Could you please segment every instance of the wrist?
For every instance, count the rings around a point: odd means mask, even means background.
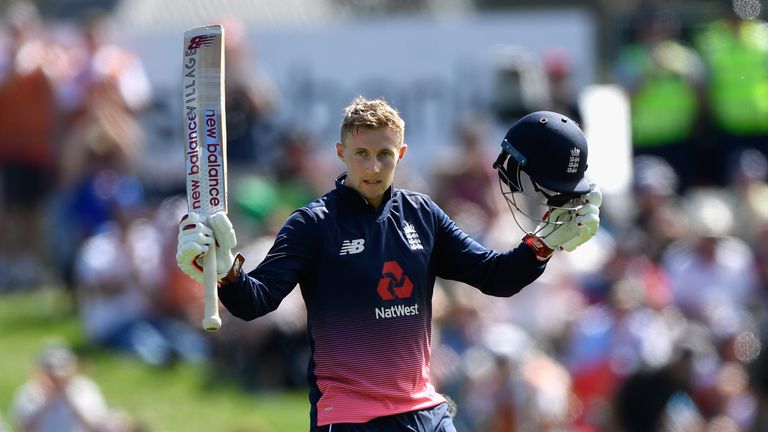
[[[223,285],[229,284],[235,281],[239,275],[241,271],[242,265],[246,259],[242,255],[238,253],[235,257],[232,265],[227,274],[221,279],[220,284]]]
[[[554,254],[554,249],[553,249],[546,245],[542,239],[532,234],[527,234],[523,237],[522,241],[531,248],[536,256],[537,260],[542,261],[547,261]]]

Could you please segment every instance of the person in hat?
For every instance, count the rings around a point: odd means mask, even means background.
[[[587,143],[579,127],[565,116],[550,112],[531,113],[514,124],[505,137],[496,165],[502,184],[509,188],[509,202],[516,203],[518,194],[547,210],[536,215],[537,224],[514,249],[502,253],[486,248],[465,234],[428,195],[393,187],[396,169],[409,148],[404,142],[404,122],[397,111],[384,100],[358,97],[345,109],[335,152],[347,170],[337,178],[335,188],[315,201],[294,211],[286,220],[266,258],[250,273],[243,270],[244,257],[231,253],[236,244],[234,228],[225,213],[218,213],[206,219],[194,212],[184,216],[179,225],[177,261],[183,271],[198,281],[202,279],[200,259],[215,244],[220,283],[219,298],[232,315],[248,321],[273,311],[298,283],[307,309],[311,355],[308,371],[311,431],[406,431],[455,432],[447,401],[430,381],[432,297],[436,277],[464,282],[491,296],[510,297],[541,276],[555,250],[571,251],[594,236],[599,226],[600,191],[586,180]]]

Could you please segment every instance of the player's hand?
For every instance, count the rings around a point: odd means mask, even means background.
[[[185,273],[202,284],[203,276],[202,257],[208,252],[211,245],[215,244],[216,254],[217,280],[221,280],[229,271],[234,261],[232,250],[237,245],[236,236],[232,224],[225,213],[218,212],[206,218],[196,213],[190,213],[183,216],[179,224],[178,244],[176,257],[179,268]]]
[[[565,208],[575,208],[575,210],[569,210],[557,208],[550,211],[547,216],[547,221],[539,224],[534,232],[525,236],[523,241],[533,249],[540,260],[547,260],[556,250],[572,251],[593,237],[599,229],[599,208],[602,203],[602,194],[597,185],[592,183],[592,191],[566,204]]]

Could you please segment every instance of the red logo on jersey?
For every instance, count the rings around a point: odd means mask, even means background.
[[[403,274],[403,270],[396,261],[388,261],[384,263],[382,271],[382,277],[378,283],[377,292],[383,300],[392,300],[396,298],[409,298],[413,290],[413,285],[408,276]]]
[[[215,40],[216,36],[214,35],[199,35],[192,38],[189,43],[187,49],[192,50],[211,45],[214,40]]]

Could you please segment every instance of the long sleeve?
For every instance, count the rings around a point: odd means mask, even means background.
[[[546,264],[537,260],[533,251],[526,245],[522,243],[515,249],[502,253],[487,249],[468,236],[433,202],[433,211],[437,221],[437,234],[435,250],[436,275],[446,279],[461,281],[477,288],[486,294],[501,297],[508,297],[514,295],[539,277],[546,268]]]
[[[316,228],[316,221],[308,210],[300,209],[290,215],[276,237],[275,241],[264,260],[250,273],[241,272],[234,282],[220,287],[219,297],[225,307],[234,315],[245,320],[251,320],[264,315],[276,309],[282,301],[308,273],[316,261],[319,244],[319,234]]]

